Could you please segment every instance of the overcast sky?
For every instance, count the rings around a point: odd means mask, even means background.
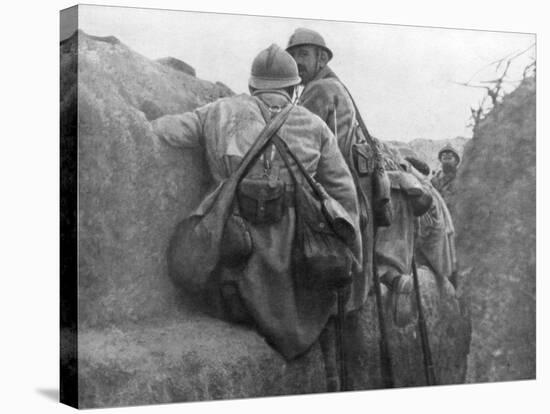
[[[172,56],[187,62],[196,69],[198,78],[222,82],[238,93],[248,92],[247,83],[252,61],[257,54],[272,43],[285,47],[289,37],[297,27],[305,27],[319,31],[334,54],[330,66],[347,85],[357,102],[372,134],[382,139],[394,139],[406,141],[416,138],[444,139],[459,136],[471,136],[471,130],[467,126],[471,106],[479,102],[485,93],[482,89],[467,88],[454,82],[467,82],[477,73],[474,80],[490,80],[496,77],[495,67],[487,65],[496,60],[523,51],[535,42],[535,35],[525,34],[327,21],[202,13],[148,9],[93,6],[80,6],[79,27],[89,34],[100,36],[112,35],[139,53],[153,59]],[[531,49],[512,63],[509,79],[517,80],[535,52]]]

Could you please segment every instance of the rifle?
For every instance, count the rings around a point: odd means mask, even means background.
[[[347,391],[347,375],[345,354],[344,341],[345,313],[345,295],[344,295],[346,287],[338,287],[337,292],[337,310],[338,314],[336,324],[336,344],[338,353],[339,365],[340,391]]]
[[[373,236],[374,238],[372,256],[372,269],[380,335],[379,344],[380,352],[381,372],[384,384],[386,388],[394,388],[394,383],[393,367],[391,359],[384,308],[381,291],[381,287],[376,262],[376,223],[379,227],[389,225],[388,218],[381,214],[375,214],[376,217]],[[389,198],[389,191],[390,187],[388,178],[382,166],[382,157],[378,146],[368,131],[355,102],[349,91],[343,83],[337,78],[350,98],[355,109],[356,117],[363,134],[374,151],[375,157],[375,175],[372,176],[373,190],[379,195],[371,194],[371,199],[377,198],[383,209],[388,208]],[[335,96],[334,118],[335,130],[335,134],[337,137],[336,122],[336,115],[337,97]],[[352,169],[357,175],[353,161],[352,159],[350,163]]]
[[[347,378],[346,363],[344,343],[345,313],[345,287],[341,286],[337,288],[337,308],[336,331],[336,347],[338,355],[339,367],[340,391],[347,391]],[[336,109],[338,102],[337,97],[334,98],[334,134],[337,138],[337,124]]]
[[[373,278],[378,318],[379,330],[380,334],[379,343],[381,367],[381,373],[384,385],[387,388],[392,388],[395,386],[394,382],[393,369],[389,347],[385,315],[381,291],[381,284],[376,264],[376,260],[375,243],[373,243]],[[376,238],[376,229],[375,227],[373,237]]]
[[[413,255],[412,265],[413,280],[418,312],[418,325],[420,333],[423,355],[423,359],[426,379],[427,385],[435,385],[436,383],[435,371],[430,347],[426,323],[423,311],[419,286],[418,276],[416,264]]]

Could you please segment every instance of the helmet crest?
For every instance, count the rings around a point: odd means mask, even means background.
[[[285,51],[276,44],[273,44],[266,49],[260,52],[253,61],[249,81],[250,86],[257,89],[279,89],[291,86],[298,85],[301,81],[296,63],[290,54]]]

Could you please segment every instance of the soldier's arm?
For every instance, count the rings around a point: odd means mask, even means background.
[[[340,203],[349,214],[353,221],[356,228],[357,233],[359,233],[359,205],[357,191],[350,171],[340,151],[335,137],[325,124],[321,129],[322,139],[322,143],[321,154],[317,170],[317,179],[323,186],[328,194]]]
[[[187,112],[182,114],[166,115],[155,120],[151,123],[154,133],[170,145],[176,147],[193,148],[202,145],[204,130],[204,122],[208,108],[204,106],[192,112]]]
[[[322,132],[322,142],[321,155],[318,166],[317,173],[317,179],[324,187],[329,195],[339,201],[350,214],[358,216],[359,209],[356,190],[351,173],[340,151],[334,134],[330,131],[326,125],[323,125]]]

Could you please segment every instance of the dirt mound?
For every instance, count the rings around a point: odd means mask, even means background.
[[[164,57],[166,58],[157,59],[157,62],[173,68],[174,69],[186,73],[191,76],[196,76],[196,72],[194,68],[190,65],[178,59],[171,57]]]
[[[536,107],[535,78],[527,78],[515,91],[506,96],[476,128],[471,142],[466,146],[457,181],[457,189],[454,201],[456,213],[455,222],[461,267],[465,270],[464,289],[471,303],[473,327],[472,351],[469,363],[469,381],[491,381],[514,380],[535,377],[536,350],[535,345],[535,290],[536,208],[536,130],[535,116]]]
[[[192,153],[174,153],[158,143],[147,120],[164,114],[188,111],[219,97],[220,87],[212,83],[196,79],[150,60],[134,52],[116,39],[91,37],[81,31],[61,45],[61,70],[68,70],[78,64],[78,76],[67,80],[62,86],[62,111],[74,109],[78,98],[78,110],[79,220],[79,275],[80,291],[79,316],[81,324],[100,324],[110,320],[136,320],[161,312],[169,312],[177,303],[172,287],[164,276],[165,271],[164,254],[166,243],[164,235],[169,233],[177,220],[186,213],[201,195],[202,185],[208,178]],[[182,86],[189,93],[180,93]]]

